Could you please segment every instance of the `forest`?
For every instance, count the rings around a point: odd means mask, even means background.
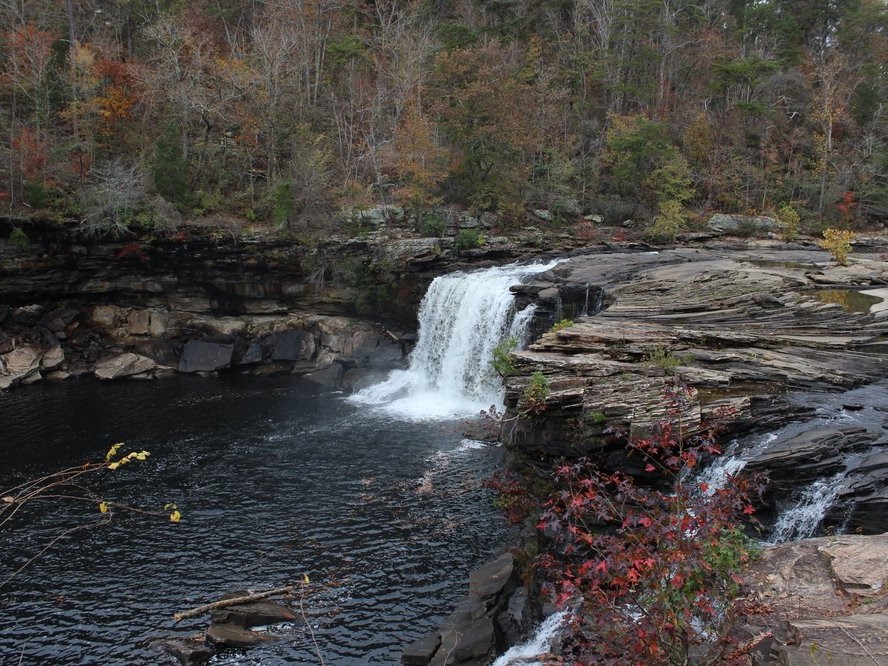
[[[0,5],[0,202],[11,213],[80,221],[85,234],[123,237],[136,227],[151,233],[170,232],[182,219],[221,216],[318,237],[334,232],[357,210],[386,203],[402,206],[419,231],[436,232],[435,210],[443,206],[494,215],[500,227],[522,224],[528,210],[546,209],[555,223],[596,214],[609,223],[633,219],[687,229],[714,212],[753,214],[779,210],[795,212],[809,228],[866,228],[888,217],[888,3],[879,0],[77,0],[1,0]]]

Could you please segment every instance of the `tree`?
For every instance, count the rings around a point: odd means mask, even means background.
[[[0,590],[4,587],[18,574],[30,566],[59,541],[76,532],[97,527],[110,525],[116,512],[127,512],[165,518],[174,523],[179,523],[182,516],[175,504],[168,504],[161,510],[147,510],[114,501],[105,497],[94,487],[99,479],[123,466],[146,461],[151,454],[147,451],[134,451],[121,455],[122,442],[111,446],[103,461],[93,461],[28,480],[13,487],[0,492],[0,533],[17,528],[21,517],[35,506],[46,502],[55,503],[81,504],[87,506],[93,517],[78,525],[67,526],[47,542],[43,544],[37,552],[14,570],[5,580],[0,581]]]
[[[526,109],[539,101],[534,89],[526,52],[516,44],[507,45],[491,40],[479,46],[445,52],[436,58],[434,79],[431,89],[431,111],[445,136],[453,147],[456,158],[450,177],[451,198],[467,202],[481,210],[513,211],[521,200],[522,188],[527,182],[534,153],[540,150],[543,139],[542,128],[533,122],[533,117]]]
[[[396,199],[403,204],[413,209],[415,218],[419,219],[424,209],[439,202],[440,198],[438,190],[446,175],[450,159],[450,155],[439,139],[437,129],[427,116],[423,115],[418,103],[410,106],[404,115],[393,140],[384,148],[381,157],[384,170],[396,177],[397,186],[393,192]]]

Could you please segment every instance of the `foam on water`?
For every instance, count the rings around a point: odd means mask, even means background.
[[[503,407],[499,378],[490,366],[494,348],[504,338],[511,335],[521,342],[533,312],[530,306],[516,314],[513,295],[509,288],[529,276],[552,268],[557,262],[546,264],[498,267],[472,272],[460,272],[438,277],[431,284],[420,306],[418,340],[407,369],[395,371],[384,381],[357,393],[350,399],[408,419],[433,419],[472,415],[491,406]]]

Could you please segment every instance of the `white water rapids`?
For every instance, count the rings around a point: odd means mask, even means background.
[[[435,278],[422,301],[419,312],[419,333],[416,347],[411,354],[408,369],[394,371],[387,380],[356,393],[351,399],[409,418],[436,418],[471,415],[491,406],[502,407],[501,382],[490,365],[494,348],[501,340],[510,335],[521,341],[533,310],[526,309],[515,314],[513,294],[508,289],[528,276],[551,269],[555,263],[533,265],[497,267],[469,273],[459,272]]]

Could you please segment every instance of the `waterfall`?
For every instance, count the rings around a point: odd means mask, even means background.
[[[496,267],[475,272],[459,272],[434,278],[420,306],[418,342],[410,357],[408,369],[393,372],[387,380],[356,393],[351,399],[367,404],[379,406],[402,416],[428,418],[475,414],[493,405],[502,406],[500,380],[490,366],[494,347],[509,334],[521,341],[534,310],[526,309],[516,315],[513,296],[509,288],[529,276],[550,269],[555,263],[537,265]]]
[[[550,616],[541,624],[534,637],[526,643],[511,648],[494,662],[493,666],[529,666],[533,664],[539,664],[541,655],[551,651],[553,642],[559,635],[561,629],[568,617],[567,611],[561,611]]]
[[[711,495],[724,487],[729,478],[740,473],[751,458],[767,449],[777,438],[776,433],[769,433],[755,439],[751,444],[743,445],[736,439],[731,442],[722,455],[717,458],[709,465],[705,467],[696,475],[696,484],[704,484],[708,487],[707,494]]]
[[[769,543],[776,544],[808,538],[812,536],[837,496],[845,477],[844,471],[829,478],[819,479],[808,486],[802,491],[794,504],[781,512],[771,532]]]

